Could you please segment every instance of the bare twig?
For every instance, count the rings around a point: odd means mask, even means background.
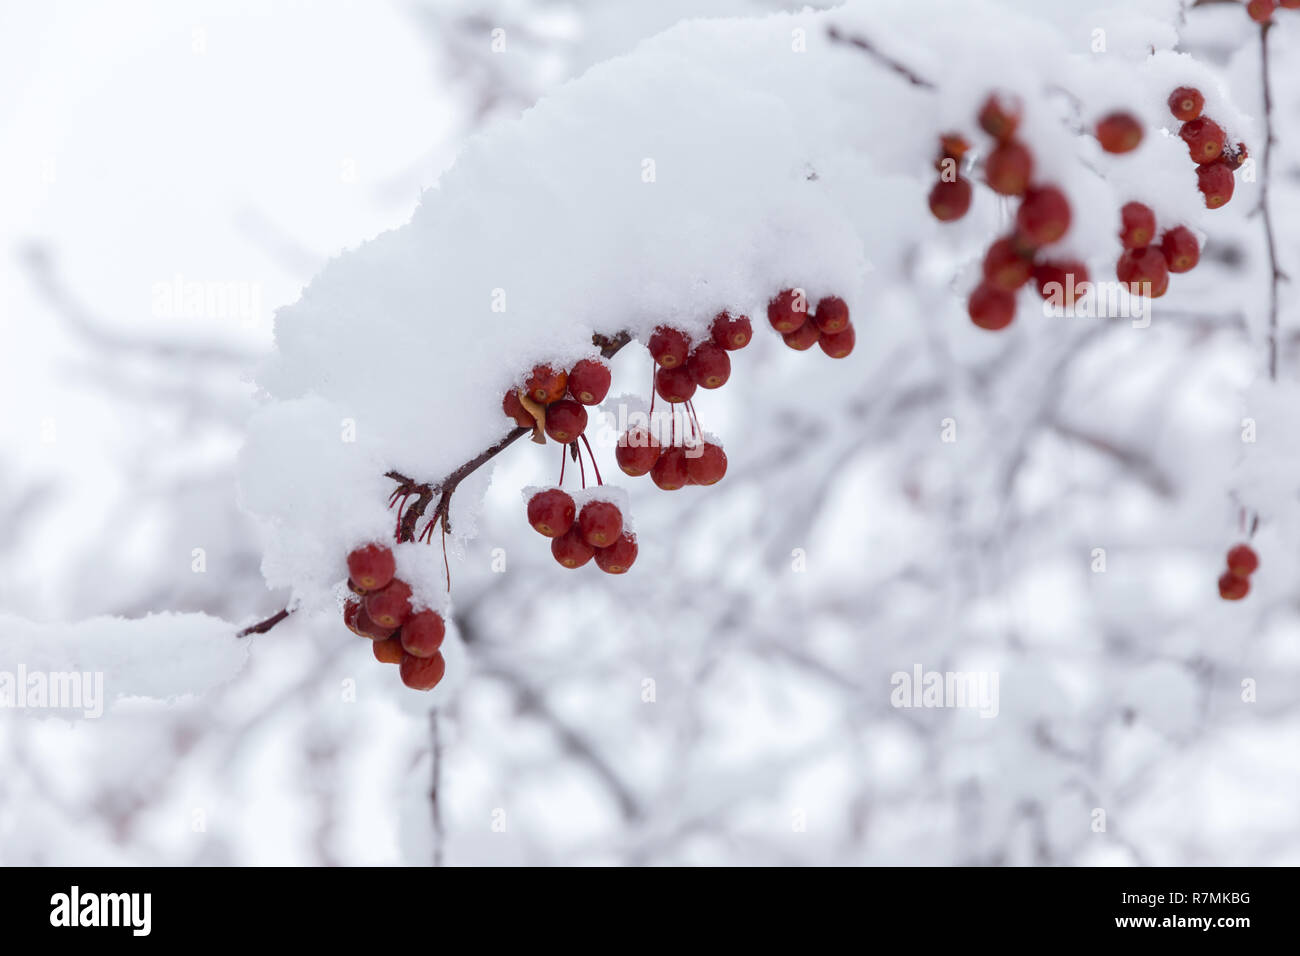
[[[834,42],[846,44],[858,48],[884,66],[902,77],[915,86],[932,90],[937,88],[936,84],[922,77],[905,65],[883,53],[872,42],[861,36],[851,36],[842,33],[834,26],[829,26],[828,37]]]
[[[1264,223],[1271,271],[1268,335],[1268,367],[1270,380],[1276,381],[1278,367],[1279,283],[1285,277],[1280,268],[1269,200],[1271,161],[1275,139],[1273,129],[1273,103],[1270,76],[1268,39],[1272,21],[1261,24],[1260,35],[1262,88],[1265,119],[1265,146],[1262,159],[1260,209]]]
[[[436,708],[430,710],[430,735],[432,764],[430,798],[433,832],[433,866],[439,867],[443,866],[444,842],[444,831],[439,799],[442,750],[441,745],[438,712]]]

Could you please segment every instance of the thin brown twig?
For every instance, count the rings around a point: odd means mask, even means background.
[[[416,540],[415,530],[436,494],[439,498],[430,518],[431,525],[440,521],[443,535],[450,531],[449,514],[451,496],[461,482],[524,435],[533,432],[531,428],[521,426],[513,429],[497,442],[457,468],[437,483],[420,482],[394,470],[387,472],[385,476],[400,483],[390,501],[396,501],[399,495],[404,497],[417,496],[416,501],[406,508],[399,521],[397,541],[408,542]],[[592,341],[606,359],[610,358],[631,341],[631,333],[623,331],[611,336],[599,333],[593,334]],[[238,637],[267,632],[287,617],[293,611],[286,608],[266,619],[239,632]]]
[[[850,45],[861,50],[881,64],[905,79],[912,85],[930,90],[937,89],[936,84],[922,77],[905,65],[880,51],[872,42],[861,36],[851,36],[842,33],[833,25],[828,28],[828,37],[834,42]]]
[[[1273,129],[1273,102],[1270,75],[1268,38],[1272,21],[1261,24],[1260,34],[1262,90],[1265,119],[1265,144],[1262,160],[1260,205],[1265,231],[1271,271],[1268,335],[1268,367],[1270,381],[1276,381],[1278,369],[1279,283],[1285,277],[1279,265],[1269,197],[1271,162],[1275,139]]]

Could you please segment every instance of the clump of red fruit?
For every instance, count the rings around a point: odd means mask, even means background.
[[[844,358],[852,352],[855,342],[855,336],[847,303],[839,296],[827,296],[818,301],[814,310],[810,314],[802,291],[788,289],[778,293],[768,304],[769,319],[774,328],[781,333],[785,345],[797,351],[805,351],[819,344],[825,354],[833,358]]]
[[[411,602],[412,590],[406,582],[395,576],[395,561],[390,548],[377,544],[370,544],[354,550],[348,556],[349,586],[362,597],[346,602],[343,609],[344,624],[354,633],[371,640],[374,658],[383,663],[398,664],[402,681],[412,689],[429,690],[438,684],[445,672],[445,663],[439,650],[445,636],[445,622],[441,614],[430,609],[414,610]]]
[[[1227,554],[1227,572],[1219,578],[1218,584],[1220,596],[1226,600],[1239,600],[1247,595],[1250,589],[1250,577],[1258,569],[1259,563],[1258,555],[1249,545],[1242,543],[1231,548]]]
[[[632,566],[637,552],[635,536],[625,529],[622,512],[615,503],[602,499],[591,499],[584,504],[577,518],[563,534],[552,536],[551,553],[559,565],[571,569],[582,567],[595,557],[600,568],[608,573],[624,573]],[[608,552],[613,552],[602,558]]]

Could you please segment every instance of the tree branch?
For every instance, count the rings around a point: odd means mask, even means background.
[[[937,89],[936,84],[922,77],[900,62],[883,53],[864,37],[847,35],[840,32],[833,24],[828,29],[827,33],[832,42],[840,43],[856,47],[887,68],[902,77],[914,86],[932,90]]]
[[[1285,277],[1280,268],[1269,200],[1271,161],[1275,139],[1273,129],[1273,103],[1270,76],[1268,38],[1272,22],[1261,23],[1260,36],[1262,88],[1265,119],[1265,147],[1262,159],[1260,209],[1264,224],[1271,270],[1270,299],[1268,329],[1268,367],[1270,380],[1276,381],[1278,368],[1279,282]]]
[[[387,477],[399,482],[398,493],[405,496],[416,495],[418,499],[403,512],[397,538],[399,542],[416,541],[415,530],[436,493],[438,500],[425,531],[430,534],[435,523],[440,521],[444,534],[450,530],[449,511],[452,494],[464,479],[495,457],[532,429],[520,426],[513,429],[497,442],[457,468],[437,483],[420,482],[394,470],[386,473]],[[592,341],[600,350],[603,357],[609,359],[631,341],[632,335],[625,330],[611,336],[598,333],[593,334]],[[287,608],[258,623],[238,632],[238,638],[267,632],[293,612]]]

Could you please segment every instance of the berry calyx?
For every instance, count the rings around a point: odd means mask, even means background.
[[[372,645],[372,651],[376,660],[382,663],[395,664],[400,664],[404,654],[400,637],[390,637],[380,640],[373,640]]]
[[[575,526],[562,536],[553,539],[551,547],[552,554],[556,561],[563,566],[570,569],[576,569],[590,561],[596,550],[581,537],[579,528]]]
[[[612,502],[600,500],[592,500],[585,503],[578,517],[578,529],[584,541],[593,548],[604,548],[613,543],[622,532],[623,517],[618,507]]]
[[[1171,273],[1186,273],[1198,265],[1200,249],[1195,235],[1186,226],[1178,226],[1164,233],[1160,246],[1161,252]]]
[[[363,590],[368,592],[382,588],[392,581],[395,571],[395,561],[390,548],[377,544],[370,544],[354,550],[347,556],[347,563],[350,580]]]
[[[445,673],[445,660],[440,653],[435,653],[432,657],[422,658],[406,653],[401,660],[399,671],[401,679],[406,686],[412,689],[426,691],[433,689],[441,680]]]
[[[789,347],[797,351],[805,351],[818,342],[820,334],[815,322],[810,321],[792,331],[782,335],[783,341]]]
[[[1096,127],[1096,137],[1103,150],[1116,154],[1126,153],[1133,150],[1141,143],[1143,136],[1143,128],[1140,122],[1129,113],[1120,112],[1110,114],[1099,121]]]
[[[661,445],[647,429],[637,426],[631,428],[621,436],[615,450],[616,461],[623,472],[631,477],[639,477],[648,474],[660,457]]]
[[[390,632],[400,627],[411,614],[411,588],[402,580],[394,579],[385,587],[366,596],[363,603],[364,612],[379,628],[386,628]]]
[[[445,635],[445,622],[441,615],[431,610],[424,610],[412,615],[402,626],[399,637],[401,648],[407,653],[415,657],[424,658],[432,657],[442,645]]]
[[[678,329],[661,326],[655,329],[648,342],[649,351],[657,364],[664,368],[675,368],[680,366],[686,361],[690,345],[688,337]]]
[[[1017,225],[1022,238],[1037,246],[1047,245],[1061,239],[1068,231],[1071,221],[1071,208],[1065,195],[1058,187],[1047,186],[1029,189],[1017,213]]]
[[[1119,235],[1124,249],[1141,249],[1149,245],[1154,237],[1156,228],[1156,218],[1154,212],[1146,205],[1136,202],[1128,202],[1121,208],[1121,230]]]
[[[1029,149],[1020,142],[1012,140],[998,145],[989,155],[985,164],[985,175],[987,184],[996,192],[1003,195],[1014,196],[1023,195],[1028,188],[1033,167],[1033,159]]]
[[[847,304],[842,298],[835,296],[828,296],[818,301],[812,319],[821,333],[838,333],[850,325],[850,314]]]
[[[770,323],[775,330],[783,335],[796,330],[806,324],[808,317],[808,307],[806,297],[802,290],[787,289],[780,292],[768,303],[767,312]]]
[[[829,333],[823,332],[819,334],[818,345],[827,356],[834,359],[846,358],[851,353],[855,345],[855,333],[854,328],[851,324],[839,332]]]
[[[555,369],[548,365],[535,366],[525,384],[525,390],[530,397],[539,404],[546,405],[558,400],[564,395],[567,387],[567,372]]]
[[[560,399],[547,407],[545,418],[545,430],[547,435],[556,441],[565,444],[575,440],[583,433],[588,421],[588,417],[585,407],[572,399]]]
[[[505,415],[514,420],[518,426],[531,428],[535,426],[535,420],[522,403],[517,390],[512,388],[504,396],[502,406]]]
[[[729,351],[739,350],[748,344],[752,337],[752,326],[748,317],[742,315],[733,317],[727,312],[722,312],[717,315],[713,321],[710,331],[712,342],[722,348]]]
[[[1221,576],[1218,581],[1219,595],[1225,600],[1239,600],[1245,597],[1250,589],[1250,583],[1248,578],[1235,575],[1229,572]]]
[[[1202,116],[1184,123],[1178,134],[1187,144],[1192,160],[1201,165],[1214,162],[1222,154],[1226,140],[1226,132],[1216,123],[1207,117]]]
[[[394,634],[395,628],[381,625],[375,622],[367,612],[363,603],[362,607],[356,612],[354,632],[361,636],[376,640],[381,640],[389,638]]]
[[[688,464],[684,449],[680,446],[673,446],[664,450],[650,471],[653,483],[662,490],[678,490],[689,483]]]
[[[724,477],[727,469],[727,458],[721,446],[711,442],[705,442],[697,449],[693,449],[686,456],[688,483],[703,486],[715,484]]]
[[[940,150],[935,162],[935,168],[940,171],[944,170],[948,161],[959,165],[970,148],[969,142],[960,133],[947,133],[940,136]]]
[[[615,574],[622,574],[629,570],[636,560],[638,549],[635,535],[628,532],[622,532],[618,538],[608,546],[596,552],[595,559],[597,566],[606,573]]]
[[[581,404],[587,406],[598,405],[605,399],[611,385],[611,371],[608,365],[599,360],[583,359],[576,363],[568,375],[567,387],[569,394]]]
[[[686,403],[693,395],[697,386],[689,370],[684,367],[679,366],[667,368],[661,367],[655,373],[655,388],[658,395],[666,401],[672,404]]]
[[[971,294],[968,301],[968,313],[973,323],[981,328],[992,331],[1000,330],[1009,325],[1014,318],[1016,307],[1015,298],[1013,294],[988,283],[981,283]]]
[[[1005,141],[1011,138],[1019,125],[1023,108],[1018,98],[1002,93],[992,93],[986,100],[976,116],[980,127],[991,136],[1000,141]]]
[[[687,369],[695,383],[704,389],[716,389],[726,383],[731,373],[731,365],[729,357],[725,350],[711,342],[704,342],[697,346],[692,352],[687,362]]]
[[[1015,292],[1029,280],[1032,269],[1032,260],[1024,252],[1014,238],[1003,238],[994,242],[988,249],[983,264],[983,273],[985,281],[998,288],[1008,292]]]
[[[969,210],[973,194],[972,188],[968,180],[958,177],[950,181],[938,180],[929,194],[928,201],[930,210],[936,219],[942,222],[950,222],[962,218]],[[769,305],[769,318],[772,311]]]
[[[571,496],[559,488],[552,488],[534,494],[530,499],[527,506],[527,513],[529,524],[542,535],[552,538],[561,536],[571,528],[575,519],[576,506]]]
[[[1170,110],[1174,117],[1181,121],[1185,122],[1193,120],[1200,116],[1204,105],[1204,96],[1198,89],[1190,87],[1180,87],[1171,92],[1168,102]]]
[[[1221,162],[1197,167],[1198,189],[1203,193],[1205,205],[1211,209],[1220,208],[1232,199],[1235,188],[1235,178],[1230,168]]]
[[[1143,249],[1129,250],[1122,254],[1117,263],[1116,272],[1118,280],[1128,287],[1131,294],[1145,296],[1153,299],[1162,296],[1168,290],[1169,278],[1168,268],[1163,254],[1156,248],[1148,247]]]
[[[1241,577],[1248,577],[1256,571],[1259,565],[1259,559],[1253,548],[1246,544],[1238,544],[1229,550],[1227,556],[1227,565],[1229,573]]]

